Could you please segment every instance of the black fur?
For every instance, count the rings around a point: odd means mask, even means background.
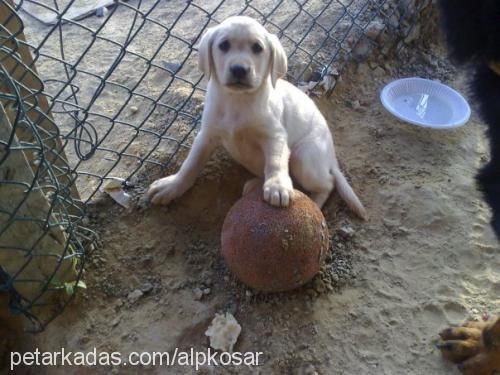
[[[487,61],[500,60],[500,2],[496,0],[440,0],[439,3],[441,19],[447,42],[451,53],[451,57],[459,62],[465,62],[483,60]]]
[[[493,214],[492,225],[498,237],[500,238],[500,74],[490,69],[489,64],[496,61],[500,65],[500,0],[440,0],[439,2],[442,24],[449,47],[451,57],[458,62],[463,63],[469,62],[473,64],[474,73],[471,86],[473,93],[479,104],[479,112],[488,126],[488,132],[491,154],[491,158],[487,165],[483,167],[477,176],[477,180],[487,202],[491,206]]]

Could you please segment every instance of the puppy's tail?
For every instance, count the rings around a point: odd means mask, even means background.
[[[341,198],[347,203],[348,207],[362,219],[367,220],[367,214],[366,210],[361,202],[349,184],[345,177],[342,173],[338,168],[333,168],[332,173],[334,180],[335,186]]]

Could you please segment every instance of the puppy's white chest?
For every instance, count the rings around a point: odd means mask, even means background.
[[[225,130],[233,132],[251,127],[252,127],[251,122],[252,120],[245,111],[241,110],[232,110],[228,111],[224,111],[220,117],[220,126]]]
[[[222,132],[222,144],[230,154],[234,160],[238,162],[255,175],[259,176],[263,175],[264,167],[264,157],[261,146],[260,146],[258,133],[253,128],[249,127],[249,128],[228,129]]]

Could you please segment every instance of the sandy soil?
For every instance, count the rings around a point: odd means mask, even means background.
[[[41,350],[91,350],[95,347],[100,351],[169,351],[175,347],[204,349],[209,344],[203,333],[216,312],[232,311],[243,328],[235,350],[265,352],[264,364],[257,368],[206,368],[204,373],[279,374],[421,374],[453,374],[459,372],[442,360],[433,343],[439,329],[467,318],[480,318],[483,313],[498,314],[500,282],[498,247],[488,223],[489,212],[474,184],[476,170],[487,158],[483,128],[475,113],[466,127],[444,132],[411,127],[387,115],[379,103],[378,94],[383,85],[396,77],[416,75],[439,79],[466,93],[465,78],[444,59],[442,48],[431,43],[429,49],[401,51],[398,57],[383,64],[365,63],[351,67],[333,98],[320,98],[317,103],[329,121],[343,169],[369,211],[370,220],[363,223],[352,216],[337,196],[331,197],[324,210],[332,236],[332,252],[320,276],[299,291],[275,295],[255,294],[231,278],[220,256],[220,231],[226,211],[238,198],[248,173],[233,163],[222,150],[208,166],[194,188],[169,207],[134,208],[127,212],[104,196],[92,205],[89,223],[99,228],[101,245],[91,258],[86,275],[88,289],[80,294],[76,303],[39,335],[25,338],[24,349],[38,346]],[[90,373],[89,369],[66,368],[25,370],[34,374]],[[146,367],[141,372],[183,374],[195,372],[185,368],[170,369]],[[93,368],[91,373],[137,373],[138,369]],[[149,181],[139,179],[133,192],[139,195]],[[200,300],[193,292],[194,288],[210,289]],[[144,295],[135,301],[128,294],[142,288]],[[340,229],[347,225],[354,230],[353,236],[345,236]]]

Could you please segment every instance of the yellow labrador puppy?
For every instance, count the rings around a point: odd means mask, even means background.
[[[150,186],[147,196],[154,204],[167,204],[190,188],[216,146],[221,143],[235,160],[257,176],[264,179],[263,189],[264,199],[273,206],[287,206],[293,197],[292,177],[297,184],[308,192],[317,205],[321,208],[335,187],[352,210],[361,217],[366,218],[365,209],[340,170],[335,154],[333,140],[325,119],[309,97],[291,84],[281,79],[287,72],[287,58],[279,39],[265,30],[263,26],[249,17],[238,16],[228,18],[218,26],[208,29],[202,38],[199,48],[199,67],[209,80],[201,127],[187,158],[176,174],[157,180]]]

